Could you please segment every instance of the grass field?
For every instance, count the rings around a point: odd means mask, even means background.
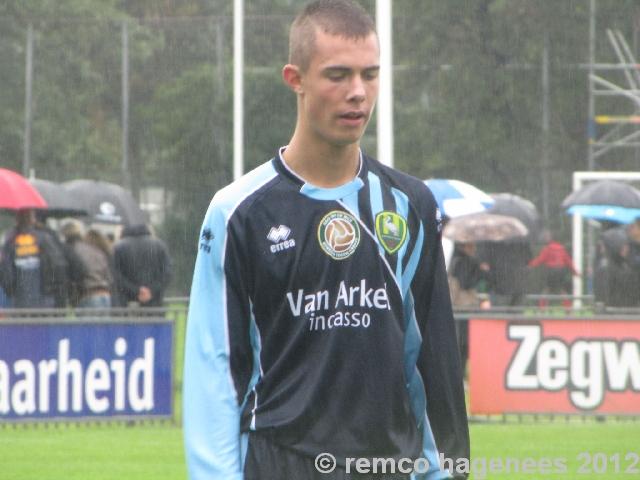
[[[126,426],[126,424],[58,427],[8,427],[0,429],[0,479],[7,480],[176,480],[186,479],[186,475],[181,428],[167,424]],[[585,423],[565,422],[537,424],[471,424],[472,449],[471,478],[521,478],[536,479],[540,478],[581,479],[639,478],[640,474],[624,473],[633,461],[624,459],[628,453],[640,454],[640,422],[610,422],[598,423],[590,421]],[[550,459],[548,474],[538,472],[538,463],[531,468],[536,473],[523,473],[521,464],[519,473],[514,473],[514,465],[510,464],[511,473],[505,473],[506,458],[517,458],[520,464],[528,457],[538,462],[544,458]],[[581,453],[589,453],[591,473],[578,474],[578,468],[587,461],[577,459]],[[565,457],[566,473],[553,473],[553,460]],[[489,459],[501,459],[503,463],[502,473],[491,473]],[[606,465],[606,473],[594,473],[594,458],[600,452],[607,457],[598,456],[595,465],[599,471]],[[619,473],[615,473],[615,460],[609,458],[619,453]],[[486,459],[485,468],[482,468],[482,459]],[[548,468],[541,462],[542,471]]]

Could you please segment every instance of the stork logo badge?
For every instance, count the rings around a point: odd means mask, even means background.
[[[399,215],[393,212],[384,211],[377,214],[375,222],[375,228],[377,237],[380,243],[386,251],[390,254],[397,252],[404,244],[406,240],[407,231],[407,227],[405,219]]]

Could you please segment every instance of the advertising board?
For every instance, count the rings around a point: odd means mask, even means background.
[[[592,414],[640,415],[640,320],[546,320],[532,321],[497,319],[471,319],[469,326],[469,374],[470,410],[472,414],[535,413]]]
[[[84,419],[172,417],[173,370],[173,323],[161,317],[155,321],[147,318],[141,323],[103,320],[92,322],[49,322],[31,323],[27,320],[19,322],[0,322],[0,421],[68,419]]]

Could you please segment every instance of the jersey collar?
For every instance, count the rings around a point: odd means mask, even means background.
[[[282,157],[282,153],[287,147],[280,147],[277,157],[273,159],[276,169],[291,179],[300,186],[300,193],[312,199],[328,201],[341,199],[358,191],[364,186],[364,182],[361,177],[363,176],[363,155],[359,148],[359,156],[360,166],[357,176],[351,181],[341,186],[333,188],[321,188],[307,182],[293,171],[288,166]]]

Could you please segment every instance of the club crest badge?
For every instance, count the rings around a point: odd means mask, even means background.
[[[407,233],[407,229],[406,220],[399,215],[393,212],[383,211],[376,215],[375,224],[376,235],[380,243],[389,254],[392,254],[399,250],[405,242]]]
[[[347,258],[356,250],[360,240],[360,230],[356,219],[349,214],[343,211],[332,211],[325,216],[321,221],[318,228],[318,240],[321,247],[326,254],[335,259],[340,260]]]

